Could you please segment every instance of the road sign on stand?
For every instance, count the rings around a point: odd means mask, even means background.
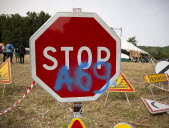
[[[134,88],[132,86],[125,76],[121,73],[121,74],[117,80],[115,80],[117,81],[110,85],[110,86],[107,90],[107,92],[135,92]]]
[[[106,91],[110,84],[114,82],[118,78],[120,74],[120,63],[121,59],[120,57],[121,53],[120,40],[118,36],[111,29],[98,15],[94,13],[74,12],[68,13],[57,13],[44,24],[30,39],[31,60],[32,74],[33,79],[49,93],[57,100],[61,102],[72,102],[87,101],[96,100],[102,93]]]

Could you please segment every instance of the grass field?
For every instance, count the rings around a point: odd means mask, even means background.
[[[109,97],[105,106],[104,105],[106,97],[106,92],[102,95],[95,101],[83,102],[83,117],[82,119],[87,128],[112,128],[116,124],[122,122],[126,122],[130,124],[135,128],[169,128],[169,117],[166,113],[158,114],[154,115],[150,114],[148,110],[140,98],[148,98],[153,99],[151,95],[150,91],[144,81],[143,76],[144,75],[154,74],[155,63],[144,63],[146,64],[138,63],[129,63],[125,62],[121,64],[121,71],[128,77],[138,82],[138,83],[131,81],[130,82],[135,89],[135,92],[127,93],[131,104],[131,108],[127,101],[124,93],[117,92],[113,92],[109,93]],[[38,85],[36,83],[34,87],[31,91],[30,94],[25,97],[17,106],[10,111],[0,116],[0,128],[67,128],[71,121],[73,117],[73,113],[69,110],[73,108],[73,103],[59,103],[54,99],[45,91]],[[11,106],[21,98],[22,98],[28,87],[30,87],[32,80],[30,72],[30,59],[28,54],[25,59],[26,59],[25,64],[19,64],[14,62],[11,66],[12,72],[12,84],[6,86],[4,96],[2,97],[3,88],[3,84],[0,84],[0,112]],[[165,91],[155,88],[153,88],[156,97],[167,96],[169,93]],[[169,103],[169,99],[164,99],[160,102]],[[2,55],[1,53],[0,58],[2,60]],[[2,61],[0,63],[2,65]]]

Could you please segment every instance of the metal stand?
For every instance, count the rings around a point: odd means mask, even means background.
[[[4,96],[5,87],[5,83],[4,85],[3,92],[1,98]]]
[[[127,100],[128,103],[131,108],[131,105],[127,95],[126,92],[125,93]]]
[[[82,103],[80,102],[74,102],[74,107],[73,111],[74,117],[78,118],[82,118]]]
[[[109,94],[109,92],[107,92],[107,93],[104,105],[105,106],[107,102]],[[128,97],[125,91],[125,95],[128,103],[131,108],[131,105]]]
[[[106,99],[104,105],[105,106],[106,105],[109,94],[109,92],[107,92]]]
[[[155,100],[159,100],[167,98],[169,98],[169,96],[167,96],[159,98],[155,98],[153,91],[153,90],[150,84],[149,83],[149,88],[152,94],[153,99]],[[165,85],[162,85],[162,89],[164,86]]]
[[[156,100],[152,89],[150,84],[149,83],[149,88],[152,94],[153,99]]]

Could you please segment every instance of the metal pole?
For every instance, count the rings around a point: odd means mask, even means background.
[[[120,37],[122,40],[122,28],[110,28],[113,30],[120,30]]]
[[[125,93],[127,100],[128,103],[131,108],[131,105],[127,95],[126,92]]]
[[[4,96],[5,87],[5,83],[4,85],[3,92],[1,98]]]
[[[81,118],[82,118],[82,103],[80,102],[74,102],[74,107],[73,111],[74,117]]]
[[[150,84],[149,87],[152,94],[153,99],[156,100],[154,96],[153,90],[152,89]]]
[[[106,105],[109,94],[109,92],[107,92],[106,99],[104,105],[105,106]]]

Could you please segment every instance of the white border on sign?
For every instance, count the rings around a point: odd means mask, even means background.
[[[72,102],[89,101],[95,100],[103,93],[99,94],[95,94],[94,96],[89,97],[85,97],[67,98],[62,98],[57,94],[50,88],[40,79],[36,76],[36,65],[35,46],[35,42],[39,37],[39,36],[47,30],[52,24],[54,22],[60,17],[89,17],[93,18],[109,33],[116,41],[116,73],[109,81],[109,86],[119,77],[120,73],[121,52],[121,41],[119,37],[118,37],[114,31],[112,31],[110,27],[95,13],[77,12],[79,13],[71,12],[58,12],[52,17],[43,25],[32,35],[29,41],[30,48],[31,62],[31,67],[32,77],[37,83],[57,100],[60,102]],[[102,88],[101,91],[107,85],[105,84]]]
[[[161,108],[155,109],[153,110],[152,104],[151,106],[149,102],[152,101],[150,102],[160,103],[158,104],[169,106],[168,104],[166,104],[152,100],[148,99],[142,98],[142,100],[148,109],[150,113],[154,114],[166,112],[169,112],[169,108]]]
[[[161,61],[157,63],[155,67],[155,72],[158,74],[167,66],[169,65],[169,62],[167,61]],[[165,73],[169,75],[169,68],[168,70],[163,73]],[[161,74],[162,74],[162,73],[161,72]]]

